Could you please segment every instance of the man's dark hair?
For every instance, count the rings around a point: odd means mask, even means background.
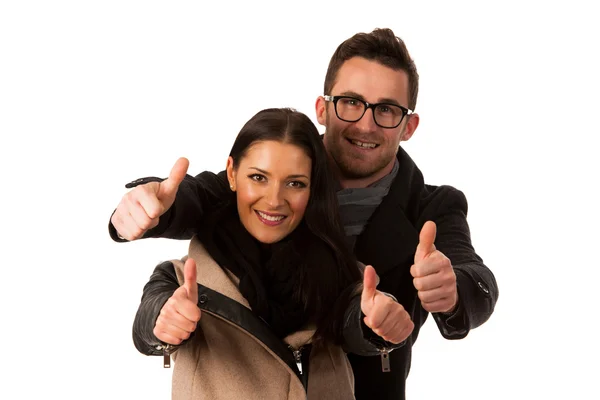
[[[377,62],[392,69],[405,71],[408,75],[409,87],[408,92],[409,101],[408,108],[414,111],[417,103],[418,87],[419,76],[415,64],[410,55],[403,40],[397,37],[392,30],[387,28],[383,29],[378,28],[369,33],[358,33],[341,43],[333,54],[328,67],[324,85],[324,95],[332,95],[331,91],[335,83],[338,72],[343,63],[354,57],[361,57],[371,61]]]

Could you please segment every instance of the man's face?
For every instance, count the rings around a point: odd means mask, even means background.
[[[339,119],[336,115],[333,102],[326,102],[321,96],[317,101],[317,120],[326,127],[324,142],[328,152],[339,168],[340,178],[348,180],[378,180],[391,170],[401,140],[409,140],[418,124],[418,117],[415,113],[411,117],[405,116],[397,128],[382,128],[375,123],[372,109],[368,109],[360,120],[355,122],[346,122]],[[351,96],[372,103],[392,103],[408,108],[408,77],[406,72],[394,70],[377,62],[358,57],[354,57],[343,64],[338,72],[337,77],[331,92],[325,94],[333,96]]]

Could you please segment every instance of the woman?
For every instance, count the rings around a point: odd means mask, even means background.
[[[385,357],[406,332],[396,320],[409,317],[401,306],[375,290],[375,274],[370,266],[365,271],[365,291],[361,292],[362,274],[346,245],[339,220],[333,180],[324,147],[314,124],[303,114],[290,109],[268,109],[260,112],[247,122],[238,135],[229,156],[226,169],[231,195],[208,219],[200,234],[191,240],[188,256],[158,265],[146,286],[133,328],[134,343],[140,352],[151,355],[165,354],[165,366],[169,365],[170,353],[174,358],[173,399],[260,399],[353,399],[353,375],[344,351]],[[376,323],[378,336],[362,324],[361,308],[366,313],[365,324],[372,326],[374,315],[384,316]],[[380,301],[370,301],[378,295]]]

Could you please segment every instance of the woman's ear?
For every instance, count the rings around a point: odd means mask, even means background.
[[[235,184],[236,180],[236,172],[234,168],[234,162],[232,157],[230,156],[227,161],[226,167],[227,177],[229,184],[231,190],[235,192],[236,188]]]

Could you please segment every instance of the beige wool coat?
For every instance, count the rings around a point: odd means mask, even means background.
[[[273,348],[283,349],[288,344],[292,349],[287,349],[291,354],[293,349],[299,349],[309,343],[314,330],[308,328],[285,337],[285,345],[279,341],[280,347],[272,346],[273,340],[266,343],[245,329],[240,321],[249,321],[243,312],[238,321],[225,319],[219,313],[219,294],[233,300],[249,310],[249,305],[238,289],[237,278],[214,261],[196,237],[190,243],[188,256],[195,260],[197,267],[197,281],[199,285],[199,303],[202,314],[195,333],[191,338],[173,351],[172,399],[177,400],[205,400],[238,399],[251,400],[278,399],[299,400],[310,399],[343,400],[354,399],[354,377],[345,352],[338,346],[329,346],[319,350],[312,348],[308,362],[308,381],[306,390],[301,379],[302,375],[295,372],[292,365],[281,358]],[[184,259],[172,260],[180,286],[184,283],[183,272]]]

